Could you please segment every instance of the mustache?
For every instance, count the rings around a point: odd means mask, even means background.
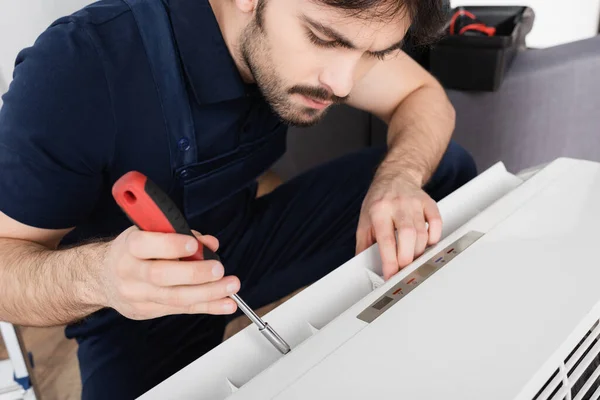
[[[335,95],[329,91],[321,87],[315,87],[303,86],[297,85],[288,90],[288,94],[299,94],[311,98],[322,101],[330,101],[333,103],[340,104],[346,102],[349,96],[341,97]]]

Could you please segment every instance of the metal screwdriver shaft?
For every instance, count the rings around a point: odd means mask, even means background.
[[[286,354],[290,351],[290,347],[280,335],[257,315],[237,294],[235,294],[230,296],[237,304],[242,311],[253,323],[257,325],[262,335],[279,351],[283,354]]]

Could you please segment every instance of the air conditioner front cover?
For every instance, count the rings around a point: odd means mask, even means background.
[[[566,159],[555,162],[483,212],[445,240],[448,245],[470,232],[484,233],[476,242],[371,323],[360,321],[356,316],[375,302],[373,297],[356,305],[314,337],[259,376],[230,398],[319,399],[366,399],[370,398],[490,400],[564,398],[577,382],[577,391],[572,391],[573,399],[597,399],[597,363],[600,304],[600,168],[597,164]],[[327,348],[327,354],[308,368],[306,360]],[[376,291],[379,297],[393,282],[389,282]],[[570,354],[579,351],[569,364],[564,364]],[[568,374],[577,374],[569,382]],[[587,340],[581,349],[576,346]]]
[[[443,240],[387,282],[381,278],[381,262],[376,245],[352,259],[264,317],[292,345],[292,351],[283,357],[265,340],[254,326],[249,326],[145,394],[139,399],[232,399],[338,399],[517,400],[599,400],[598,378],[600,275],[600,164],[584,161],[559,158],[524,180],[508,173],[501,165],[495,166],[439,203],[446,227]],[[476,239],[396,303],[388,303],[371,323],[359,318],[397,285],[418,273],[466,238]]]

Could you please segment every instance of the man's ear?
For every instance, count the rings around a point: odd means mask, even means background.
[[[243,12],[248,13],[252,13],[255,11],[257,4],[259,0],[235,0],[236,6]]]

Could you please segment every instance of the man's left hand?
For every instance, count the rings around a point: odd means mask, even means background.
[[[424,191],[413,177],[408,175],[376,176],[363,202],[358,225],[356,239],[356,254],[360,253],[376,242],[379,244],[383,265],[384,279],[388,279],[423,253],[427,245],[433,245],[439,241],[442,233],[442,220],[436,202]],[[395,233],[396,229],[398,232],[397,241]]]

